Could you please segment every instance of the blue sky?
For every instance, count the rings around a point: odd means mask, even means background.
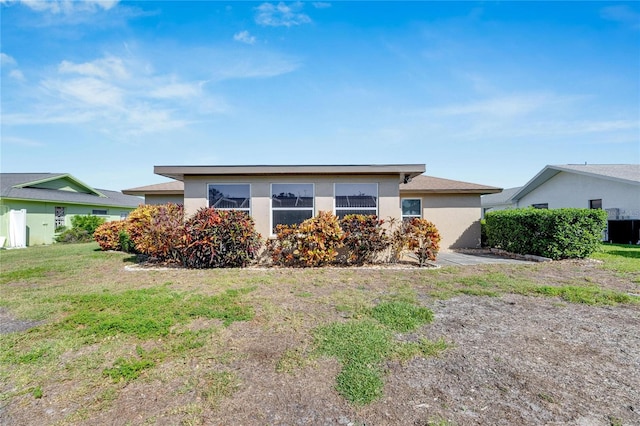
[[[425,163],[428,175],[503,187],[523,185],[547,164],[587,163],[640,163],[640,2],[215,2],[26,1],[0,0],[1,27],[1,166],[3,172],[68,172],[93,187],[116,190],[166,181],[153,173],[153,165],[346,164]]]

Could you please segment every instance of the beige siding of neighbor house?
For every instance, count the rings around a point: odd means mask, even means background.
[[[480,227],[481,207],[479,194],[433,194],[407,193],[403,192],[400,198],[420,198],[422,202],[422,217],[434,223],[441,236],[440,246],[442,250],[462,248],[475,248],[480,247],[481,232]]]
[[[215,183],[247,183],[251,185],[251,215],[255,221],[256,229],[263,237],[271,236],[271,183],[305,183],[314,185],[314,215],[321,211],[335,212],[334,199],[334,183],[378,183],[378,216],[382,218],[392,217],[401,218],[398,176],[388,175],[348,176],[289,175],[285,176],[249,176],[245,175],[201,176],[184,176],[184,201],[185,213],[187,217],[193,214],[199,209],[208,206],[207,193],[208,184]]]

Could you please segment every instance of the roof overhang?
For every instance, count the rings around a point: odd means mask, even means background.
[[[306,175],[398,175],[401,182],[408,182],[414,177],[422,174],[425,170],[425,164],[391,164],[389,165],[253,165],[239,166],[235,165],[227,166],[154,166],[154,173],[163,176],[182,181],[188,176],[247,176]]]

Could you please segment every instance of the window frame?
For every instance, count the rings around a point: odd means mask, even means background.
[[[90,214],[97,216],[108,216],[108,209],[92,209],[92,213]]]
[[[54,206],[54,229],[58,229],[57,228],[66,226],[66,207],[64,206]]]
[[[406,197],[408,198],[401,198],[401,218],[403,221],[415,218],[422,218],[423,210],[422,202],[422,198],[418,197],[416,198],[412,198]],[[405,200],[418,201],[419,203],[419,210],[418,208],[419,214],[417,215],[406,215],[404,214],[403,203]]]
[[[602,210],[603,209],[603,205],[601,197],[600,199],[590,199],[589,202],[589,209],[598,209]],[[599,203],[599,205],[598,207],[594,207],[594,202]]]
[[[360,214],[358,213],[353,213],[353,211],[368,211],[375,210],[375,216],[379,217],[379,182],[335,182],[334,184],[333,193],[334,215],[338,217],[338,218],[342,218],[339,213],[341,211],[352,211],[347,214]],[[371,207],[349,207],[349,208],[337,206],[337,189],[339,185],[375,185],[375,208]],[[361,213],[367,215],[371,213]]]
[[[250,217],[252,212],[252,187],[251,183],[245,182],[209,182],[206,184],[207,204],[210,209],[212,207],[217,210],[236,211],[245,211]],[[248,197],[245,199],[248,200],[248,207],[244,208],[240,208],[216,207],[211,205],[210,192],[210,186],[248,186],[249,192]]]
[[[275,229],[276,225],[274,219],[274,211],[310,211],[312,219],[315,215],[316,202],[315,195],[315,184],[311,182],[271,182],[269,186],[270,202],[269,212],[270,220],[270,231],[272,236],[275,236]],[[312,205],[311,207],[274,207],[274,188],[273,190],[274,185],[310,185],[312,193],[311,197]]]

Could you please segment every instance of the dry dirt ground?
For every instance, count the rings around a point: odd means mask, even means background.
[[[151,376],[124,386],[113,401],[76,423],[86,425],[158,424],[257,425],[546,425],[640,425],[640,305],[597,306],[569,303],[553,298],[504,294],[499,297],[461,296],[440,300],[426,296],[428,284],[415,287],[420,302],[434,311],[436,319],[415,333],[397,337],[407,340],[425,336],[431,339],[443,338],[453,346],[438,357],[418,358],[406,362],[388,361],[384,366],[386,371],[384,397],[366,407],[349,405],[335,390],[335,378],[340,368],[336,360],[323,358],[304,363],[288,372],[278,372],[276,366],[287,351],[305,351],[309,344],[309,329],[321,321],[339,320],[340,316],[286,290],[275,296],[276,288],[260,288],[253,297],[269,296],[272,303],[289,315],[291,323],[281,329],[269,319],[274,313],[260,307],[252,321],[235,323],[216,336],[222,348],[236,355],[227,364],[214,357],[163,365],[163,369],[191,373],[211,369],[225,369],[233,373],[238,381],[234,393],[204,411],[196,409],[202,398],[196,386],[188,387],[182,375]],[[551,285],[582,279],[592,280],[604,287],[638,293],[638,285],[603,271],[588,263],[556,262],[530,269],[531,279]],[[76,406],[62,405],[53,398],[32,399],[26,397],[0,409],[0,425],[57,424]],[[325,291],[349,290],[349,280],[340,279],[336,270],[333,286],[313,288],[317,301]],[[357,275],[371,274],[370,287],[381,293],[385,291],[374,272],[362,272]],[[471,274],[480,268],[469,267],[461,274]]]

